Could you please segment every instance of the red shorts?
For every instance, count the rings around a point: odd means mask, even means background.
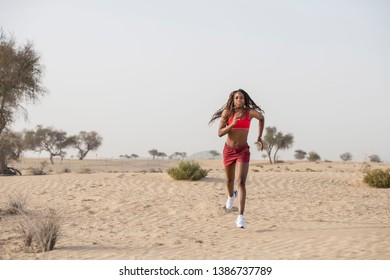
[[[227,166],[232,164],[236,162],[249,162],[250,160],[250,148],[248,144],[246,144],[242,146],[229,147],[229,146],[225,144],[223,151],[223,157],[224,165]]]

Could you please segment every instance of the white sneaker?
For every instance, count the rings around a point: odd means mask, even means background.
[[[237,190],[234,190],[233,195],[232,197],[228,197],[225,207],[226,207],[226,211],[228,211],[232,209],[234,204],[234,200],[237,195]]]
[[[245,228],[245,224],[244,217],[243,215],[239,215],[236,220],[236,223],[237,227],[241,228]]]

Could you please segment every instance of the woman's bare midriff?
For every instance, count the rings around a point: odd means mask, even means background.
[[[249,131],[247,130],[231,130],[228,134],[227,136],[226,145],[230,147],[243,146],[247,144],[247,139]]]

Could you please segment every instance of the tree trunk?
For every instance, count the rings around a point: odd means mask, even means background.
[[[7,169],[6,158],[3,154],[0,154],[0,174],[4,174],[5,170]]]
[[[52,165],[54,165],[53,156],[54,155],[50,154],[50,160]]]
[[[78,148],[79,153],[78,151],[78,153],[79,157],[78,155],[79,160],[83,160],[86,155],[87,152],[84,153],[82,149]]]
[[[271,151],[267,151],[268,159],[269,157],[270,164],[272,164],[271,153]]]
[[[279,149],[280,148],[277,148],[274,154],[274,163],[278,162],[276,160],[276,155]]]
[[[0,153],[0,174],[4,174],[4,172],[6,169],[7,168],[5,152],[4,154],[3,149],[1,146]],[[3,113],[3,108],[1,108],[0,121],[0,138],[2,133],[5,127],[5,123]]]
[[[81,154],[80,159],[81,160],[83,160],[86,156],[89,151],[89,150],[85,151],[84,154],[81,150],[80,152],[80,156]]]

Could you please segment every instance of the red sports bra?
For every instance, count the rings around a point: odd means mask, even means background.
[[[237,120],[237,122],[235,126],[231,128],[234,130],[249,130],[250,126],[250,124],[251,118],[250,120],[249,115],[248,111],[247,111],[242,119]],[[230,125],[232,123],[234,116],[234,114],[232,114],[228,120],[228,123],[226,124]]]

